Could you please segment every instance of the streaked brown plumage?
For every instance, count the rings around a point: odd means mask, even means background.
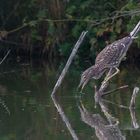
[[[79,86],[80,87],[83,89],[84,87],[88,82],[91,78],[98,79],[103,75],[105,71],[109,70],[114,68],[114,69],[118,70],[118,68],[122,60],[125,56],[127,51],[128,50],[130,45],[132,44],[134,38],[135,40],[136,36],[136,35],[140,29],[140,20],[139,22],[130,34],[130,35],[127,36],[119,40],[118,40],[107,46],[98,54],[95,61],[95,65],[94,65],[90,67],[82,73],[81,78],[81,80]]]

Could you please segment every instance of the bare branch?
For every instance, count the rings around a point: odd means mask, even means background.
[[[121,105],[123,104],[117,104],[111,101],[104,99],[102,100],[104,101],[111,104],[116,106],[120,108],[126,109],[130,109],[129,108],[128,106]]]
[[[11,50],[8,50],[7,54],[6,54],[2,60],[1,59],[0,64],[2,64],[9,54]]]
[[[73,59],[77,52],[77,51],[81,44],[84,38],[88,31],[83,31],[80,36],[73,49],[67,62],[63,70],[56,83],[51,95],[52,97],[54,95],[56,91],[59,87],[61,85],[63,78],[64,80],[65,75],[69,68],[69,66],[70,66]]]
[[[134,10],[128,11],[116,11],[112,13],[116,14],[110,17],[103,18],[98,20],[96,18],[95,20],[89,19],[76,19],[78,18],[72,19],[44,19],[34,20],[38,23],[39,23],[43,21],[50,22],[85,22],[93,24],[91,26],[91,27],[99,25],[109,20],[112,20],[113,21],[118,18],[123,17],[136,15],[140,15],[140,10],[138,9]],[[10,31],[6,31],[7,33],[7,35],[18,31],[24,28],[25,27],[29,26],[31,21],[18,27]]]
[[[55,106],[57,109],[57,110],[59,113],[62,119],[65,123],[70,133],[74,140],[78,140],[78,138],[68,119],[65,114],[61,106],[60,105],[57,101],[54,95],[55,95],[55,94],[57,90],[60,86],[66,74],[66,73],[68,70],[71,64],[73,59],[76,54],[76,53],[82,42],[84,38],[87,33],[87,31],[83,31],[80,36],[73,49],[67,62],[64,68],[57,81],[52,92],[51,96]]]

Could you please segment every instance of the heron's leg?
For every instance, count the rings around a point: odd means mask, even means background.
[[[114,69],[117,71],[112,74],[111,73],[112,69],[113,68],[111,68],[108,73],[106,77],[105,78],[105,79],[103,83],[106,83],[108,81],[118,73],[119,73],[120,70],[117,68]],[[111,75],[110,75],[110,74],[111,74]]]
[[[105,79],[111,75],[112,71],[113,68],[110,68],[110,69],[105,78]]]
[[[107,81],[107,79],[112,73],[113,68],[110,68],[107,74],[102,83],[104,85]]]

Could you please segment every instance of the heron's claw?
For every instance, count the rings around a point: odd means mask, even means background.
[[[104,87],[105,87],[108,81],[108,79],[106,79],[101,83],[103,88]]]
[[[118,119],[112,116],[110,116],[112,115],[107,112],[104,112],[105,116],[109,119],[107,120],[110,120],[110,125],[118,125],[119,123]]]

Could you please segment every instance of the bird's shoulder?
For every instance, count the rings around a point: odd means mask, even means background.
[[[122,41],[122,39],[121,39],[117,41],[116,41],[111,44],[107,46],[98,54],[96,58],[95,63],[99,63],[103,61],[104,63],[104,60],[112,59],[113,57],[117,57],[118,54],[119,56],[120,50],[121,50],[123,46]]]

